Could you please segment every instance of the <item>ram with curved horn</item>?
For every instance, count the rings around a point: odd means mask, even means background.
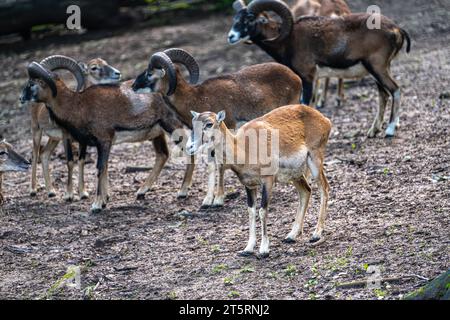
[[[64,199],[71,202],[74,198],[72,183],[73,163],[73,154],[71,148],[72,138],[54,122],[50,118],[49,113],[43,103],[32,103],[30,108],[31,114],[31,128],[33,140],[33,148],[30,195],[34,197],[37,193],[37,165],[39,157],[41,161],[46,190],[49,197],[54,197],[56,194],[51,178],[49,166],[51,155],[61,140],[64,140],[68,171],[68,179]],[[53,55],[42,60],[40,64],[51,71],[68,68],[74,70],[76,64],[82,67],[83,74],[76,73],[79,78],[77,80],[77,91],[80,91],[95,84],[110,84],[117,83],[121,80],[121,75],[120,71],[111,66],[104,60],[100,58],[96,58],[91,60],[86,64],[75,61],[68,57],[57,55]],[[86,152],[86,145],[80,145],[79,152],[79,195],[82,200],[89,196],[85,189],[84,180],[84,168]],[[40,145],[44,133],[49,138],[45,146],[41,149]]]
[[[187,144],[188,153],[196,154],[203,149],[213,149],[217,159],[225,159],[225,163],[232,169],[246,189],[249,220],[249,240],[244,250],[239,253],[243,256],[254,255],[256,243],[257,191],[261,186],[261,207],[259,211],[259,216],[261,223],[261,243],[258,256],[263,259],[269,255],[269,242],[267,217],[273,189],[276,183],[282,183],[293,184],[297,190],[300,200],[294,224],[291,231],[284,241],[288,243],[295,242],[298,236],[302,234],[304,222],[311,194],[311,188],[307,178],[309,174],[317,184],[321,195],[320,213],[316,228],[310,240],[311,243],[318,244],[324,241],[323,232],[327,211],[329,192],[329,187],[324,168],[324,160],[326,148],[331,129],[331,121],[316,110],[303,105],[289,105],[279,107],[265,115],[249,122],[244,125],[235,132],[230,131],[224,121],[226,117],[225,111],[221,111],[217,114],[213,112],[193,113],[192,125],[199,126],[199,130],[192,135]],[[255,157],[256,154],[261,155],[261,151],[268,156],[263,158]],[[252,148],[250,137],[254,137],[253,141],[257,141]]]
[[[28,67],[29,79],[22,92],[20,99],[22,103],[31,101],[45,103],[51,117],[59,126],[68,131],[73,138],[82,144],[96,147],[98,156],[97,166],[98,174],[97,193],[96,198],[91,208],[91,212],[99,212],[106,206],[108,195],[108,161],[112,144],[152,140],[156,150],[156,163],[146,182],[152,183],[156,179],[168,157],[168,149],[165,137],[165,131],[171,132],[178,128],[182,128],[183,124],[173,112],[167,108],[161,94],[137,94],[131,88],[131,82],[127,81],[117,85],[94,85],[81,92],[72,91],[66,85],[55,73],[47,69],[37,62],[32,62]],[[151,59],[152,67],[161,70],[170,78],[167,93],[173,91],[176,85],[175,72],[174,66],[169,57],[163,53],[157,53]],[[77,75],[83,72],[79,65],[68,71],[73,73],[77,79],[81,79]]]
[[[303,82],[302,103],[311,104],[313,89],[313,84],[317,74],[318,68],[327,68],[328,75],[342,78],[359,77],[369,74],[375,78],[379,91],[380,101],[377,115],[368,133],[368,137],[374,137],[382,128],[384,113],[387,101],[391,95],[393,101],[389,123],[386,130],[386,137],[395,136],[395,130],[399,123],[401,91],[398,85],[390,74],[390,65],[406,42],[406,52],[410,51],[410,37],[406,31],[385,16],[380,15],[374,16],[367,14],[352,14],[337,18],[329,17],[302,17],[294,21],[293,14],[287,5],[281,1],[271,0],[252,0],[248,6],[235,13],[233,20],[233,25],[228,36],[229,43],[234,44],[244,40],[248,40],[257,45],[277,61],[289,67],[300,76]],[[380,28],[371,28],[369,21],[374,18],[380,21]],[[266,14],[269,10],[275,13],[281,18],[282,23]]]
[[[183,122],[191,123],[192,118],[191,111],[201,112],[206,111],[218,112],[225,109],[227,115],[225,122],[229,128],[233,129],[248,121],[267,113],[280,106],[298,102],[301,89],[301,80],[295,73],[285,66],[277,63],[265,63],[244,68],[237,72],[210,78],[199,84],[192,84],[197,82],[199,73],[199,67],[192,55],[181,49],[174,48],[164,51],[174,62],[186,66],[190,73],[190,84],[185,80],[179,67],[176,67],[177,77],[177,86],[172,96],[165,95],[164,100],[168,107],[175,111]],[[224,166],[217,168],[213,161],[208,167],[209,174],[207,194],[201,207],[220,206],[224,205]],[[150,89],[156,92],[166,93],[169,85],[169,78],[148,69],[143,75],[137,78],[133,85],[133,90]],[[219,173],[216,193],[214,194],[216,171]],[[191,181],[192,175],[186,178]],[[183,197],[187,194],[178,194]]]

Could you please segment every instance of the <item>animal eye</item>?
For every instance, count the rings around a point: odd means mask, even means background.
[[[0,151],[0,155],[5,155],[8,153],[5,151]]]
[[[213,127],[213,124],[212,123],[208,123],[205,125],[205,129],[206,127],[208,129]]]
[[[96,66],[94,66],[90,68],[92,69],[90,70],[94,71],[98,70],[98,67]]]

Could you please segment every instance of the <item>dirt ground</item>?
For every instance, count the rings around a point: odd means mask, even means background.
[[[225,208],[218,210],[199,210],[206,188],[204,164],[196,172],[189,199],[177,201],[176,192],[181,184],[184,166],[172,158],[144,202],[135,201],[135,193],[147,173],[124,173],[127,165],[148,166],[153,164],[154,154],[151,143],[119,145],[113,148],[110,165],[111,197],[107,210],[99,214],[88,214],[92,199],[67,203],[62,200],[66,171],[60,145],[52,163],[53,175],[58,193],[56,198],[48,199],[43,187],[34,199],[29,196],[29,174],[7,174],[4,187],[7,201],[0,213],[0,298],[13,299],[230,299],[397,299],[449,268],[450,196],[450,89],[449,85],[450,63],[450,9],[446,1],[386,1],[377,1],[385,15],[393,18],[410,33],[413,39],[412,52],[408,55],[403,52],[393,65],[392,72],[403,89],[401,125],[395,138],[365,138],[378,104],[376,87],[371,79],[347,84],[345,105],[336,107],[334,90],[326,107],[320,110],[334,122],[326,159],[326,168],[331,187],[329,210],[325,231],[326,241],[317,247],[307,244],[318,216],[318,191],[313,187],[314,198],[306,219],[305,233],[296,244],[283,244],[282,240],[290,230],[298,200],[294,188],[280,185],[276,187],[269,215],[270,257],[264,260],[239,257],[236,253],[245,247],[248,235],[248,222],[244,189],[231,172],[226,173],[227,197]],[[167,47],[182,47],[192,52],[201,66],[203,79],[221,73],[237,70],[243,66],[272,60],[257,48],[245,45],[230,46],[225,42],[232,16],[219,14],[171,26],[149,27],[144,23],[124,30],[102,31],[81,35],[48,36],[25,43],[0,43],[0,133],[31,159],[30,110],[18,104],[21,87],[26,81],[25,65],[32,60],[39,60],[51,54],[65,54],[84,61],[100,55],[120,69],[128,79],[144,69],[151,54]],[[339,283],[368,279],[368,266],[375,266],[382,278],[401,277],[396,281],[382,284],[379,289],[335,287]],[[71,265],[81,267],[81,288],[57,287]],[[94,163],[87,165],[88,189],[94,194],[96,178]],[[354,11],[363,11],[372,1],[348,1]],[[176,214],[184,209],[191,213],[188,218]],[[38,176],[43,186],[42,174],[39,167]]]

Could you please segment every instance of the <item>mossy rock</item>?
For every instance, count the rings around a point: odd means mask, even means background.
[[[407,295],[404,299],[407,300],[450,300],[450,269],[439,276],[423,287]]]

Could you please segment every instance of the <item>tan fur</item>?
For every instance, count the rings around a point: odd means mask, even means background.
[[[190,111],[202,112],[207,111],[218,112],[225,109],[227,116],[225,122],[230,129],[236,129],[239,123],[248,121],[267,113],[280,106],[299,102],[301,89],[301,80],[292,70],[278,63],[265,63],[246,67],[237,72],[209,79],[198,85],[193,86],[186,81],[177,67],[177,75],[178,83],[175,93],[169,98],[181,118],[186,122],[190,123],[192,117]],[[211,205],[222,206],[224,197],[223,170],[219,168],[219,180],[214,201],[214,190],[209,188],[203,204],[203,208]],[[166,78],[161,87],[161,92],[165,92],[168,85]],[[209,173],[215,175],[213,171]]]
[[[246,188],[249,197],[250,231],[249,242],[243,254],[252,254],[256,241],[255,229],[256,191],[259,186],[263,186],[262,199],[262,206],[260,210],[262,237],[260,255],[265,256],[269,253],[269,242],[267,234],[267,212],[273,186],[276,181],[293,184],[297,189],[302,200],[297,215],[293,228],[286,240],[293,241],[302,231],[304,219],[311,190],[305,176],[311,173],[313,178],[318,181],[321,197],[321,205],[318,223],[312,239],[315,243],[321,239],[326,213],[329,188],[323,165],[326,147],[331,128],[331,122],[319,112],[309,107],[302,105],[291,105],[278,108],[263,116],[250,121],[239,129],[235,136],[230,132],[224,122],[218,122],[216,113],[206,112],[199,115],[194,121],[199,121],[203,124],[210,123],[214,124],[211,129],[203,129],[204,136],[209,137],[206,130],[219,129],[224,141],[228,142],[224,148],[220,148],[216,138],[214,142],[207,141],[215,146],[217,152],[223,149],[223,159],[236,159],[234,163],[225,163],[225,167],[230,167],[237,175]],[[250,144],[246,141],[244,149],[239,141],[244,141],[253,132],[257,132],[259,142],[258,146],[265,146],[272,161],[278,161],[279,169],[271,175],[263,170],[267,165],[260,162],[250,164],[251,157],[249,153]],[[277,132],[279,137],[278,155],[272,147],[272,140]],[[268,131],[268,139],[265,145],[262,139],[262,130]],[[237,162],[239,158],[245,159],[245,161]]]

